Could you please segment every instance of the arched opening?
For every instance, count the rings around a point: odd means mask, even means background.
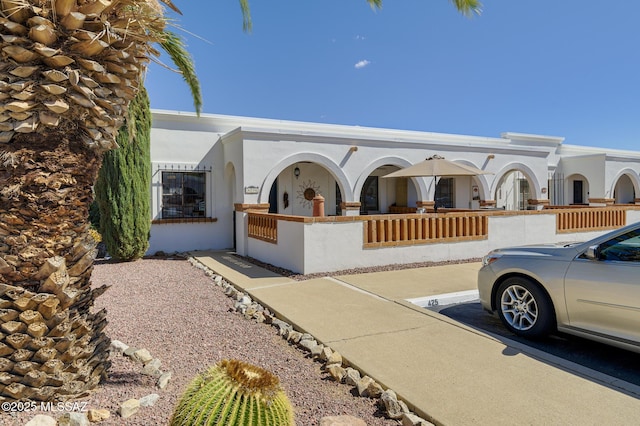
[[[635,189],[631,178],[625,174],[620,177],[616,183],[613,196],[615,204],[634,204],[636,196]]]
[[[533,186],[528,177],[521,171],[516,169],[512,169],[503,175],[498,182],[495,193],[496,207],[501,209],[510,210],[525,210],[529,209],[528,200],[531,199],[534,192]]]
[[[438,177],[433,200],[438,208],[467,209],[480,209],[481,191],[482,186],[478,176],[457,176],[455,177]]]
[[[313,197],[318,194],[324,196],[325,216],[341,214],[339,207],[342,199],[350,200],[353,195],[349,181],[343,170],[328,157],[314,153],[298,153],[285,158],[273,166],[264,179],[258,194],[258,203],[264,203],[269,202],[271,212],[281,214],[305,216],[313,216]]]
[[[567,200],[570,205],[589,205],[589,182],[583,175],[579,174],[573,174],[566,178],[566,192],[568,196]]]
[[[376,167],[364,180],[360,193],[360,214],[366,215],[384,213],[399,213],[409,211],[415,209],[419,193],[414,180],[406,177],[384,178],[382,177],[399,169],[396,165],[387,164]]]
[[[283,169],[272,183],[269,193],[269,212],[274,213],[301,216],[313,216],[313,198],[317,195],[322,195],[325,199],[325,216],[341,215],[340,204],[342,200],[342,195],[339,184],[330,172],[320,164],[308,161],[299,161]]]

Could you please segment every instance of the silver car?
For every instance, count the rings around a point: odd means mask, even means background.
[[[533,338],[543,336],[557,330],[635,351],[640,353],[640,222],[614,231],[584,243],[558,244],[515,247],[495,250],[483,258],[483,265],[478,274],[478,288],[482,307],[490,312],[497,312],[504,325],[515,334]]]

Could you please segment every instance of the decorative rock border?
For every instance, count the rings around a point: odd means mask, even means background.
[[[117,340],[112,340],[110,350],[114,353],[118,353],[131,359],[131,361],[142,364],[142,369],[141,374],[153,377],[157,379],[156,386],[161,390],[165,388],[172,376],[172,372],[164,372],[160,370],[161,362],[159,359],[153,357],[147,349],[140,349],[129,346]],[[151,393],[139,399],[130,399],[121,403],[118,413],[123,418],[128,418],[136,414],[141,408],[153,406],[161,396],[156,393]]]
[[[377,399],[387,418],[401,421],[402,426],[434,426],[432,423],[414,414],[403,401],[398,399],[396,393],[390,389],[385,389],[372,378],[360,371],[349,366],[338,352],[323,344],[318,342],[312,335],[295,330],[292,325],[279,319],[266,308],[238,289],[230,282],[193,257],[188,257],[188,261],[195,267],[204,271],[206,275],[212,278],[213,282],[223,290],[224,294],[235,300],[234,311],[242,315],[247,319],[271,325],[289,343],[314,359],[324,364],[322,368],[336,381],[355,388],[359,396]],[[328,422],[325,417],[323,425],[329,426],[334,423]]]
[[[118,340],[112,340],[109,348],[111,355],[116,354],[128,357],[131,361],[142,365],[141,374],[151,376],[157,378],[156,386],[162,390],[167,386],[173,373],[160,371],[161,361],[151,355],[147,349],[139,349],[128,345]],[[104,421],[110,417],[110,412],[106,409],[90,409],[86,412],[78,412],[66,413],[57,419],[47,415],[39,414],[34,417],[25,424],[25,426],[81,426]],[[153,406],[159,399],[160,395],[156,393],[151,393],[139,399],[130,399],[122,403],[119,408],[118,413],[123,419],[128,418],[136,414],[141,408]]]

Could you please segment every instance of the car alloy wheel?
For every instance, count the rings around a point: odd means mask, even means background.
[[[500,309],[503,314],[505,319],[511,327],[520,331],[525,331],[530,329],[535,325],[538,315],[538,307],[535,299],[527,289],[518,285],[512,285],[503,292],[501,298],[501,304]]]
[[[524,277],[512,277],[505,280],[498,289],[496,297],[496,304],[500,318],[505,326],[515,334],[525,337],[541,337],[547,335],[555,326],[555,315],[552,303],[547,295],[538,284]]]

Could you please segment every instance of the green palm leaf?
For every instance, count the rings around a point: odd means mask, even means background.
[[[480,15],[482,11],[482,4],[477,0],[450,0],[455,6],[457,10],[461,13],[466,16],[472,16],[473,14]],[[366,0],[371,6],[373,8],[382,8],[383,0]]]
[[[170,31],[165,31],[163,40],[159,43],[162,48],[169,56],[183,77],[191,92],[193,99],[196,112],[199,116],[202,106],[202,95],[199,81],[196,74],[194,63],[186,47],[182,38],[176,34]]]

